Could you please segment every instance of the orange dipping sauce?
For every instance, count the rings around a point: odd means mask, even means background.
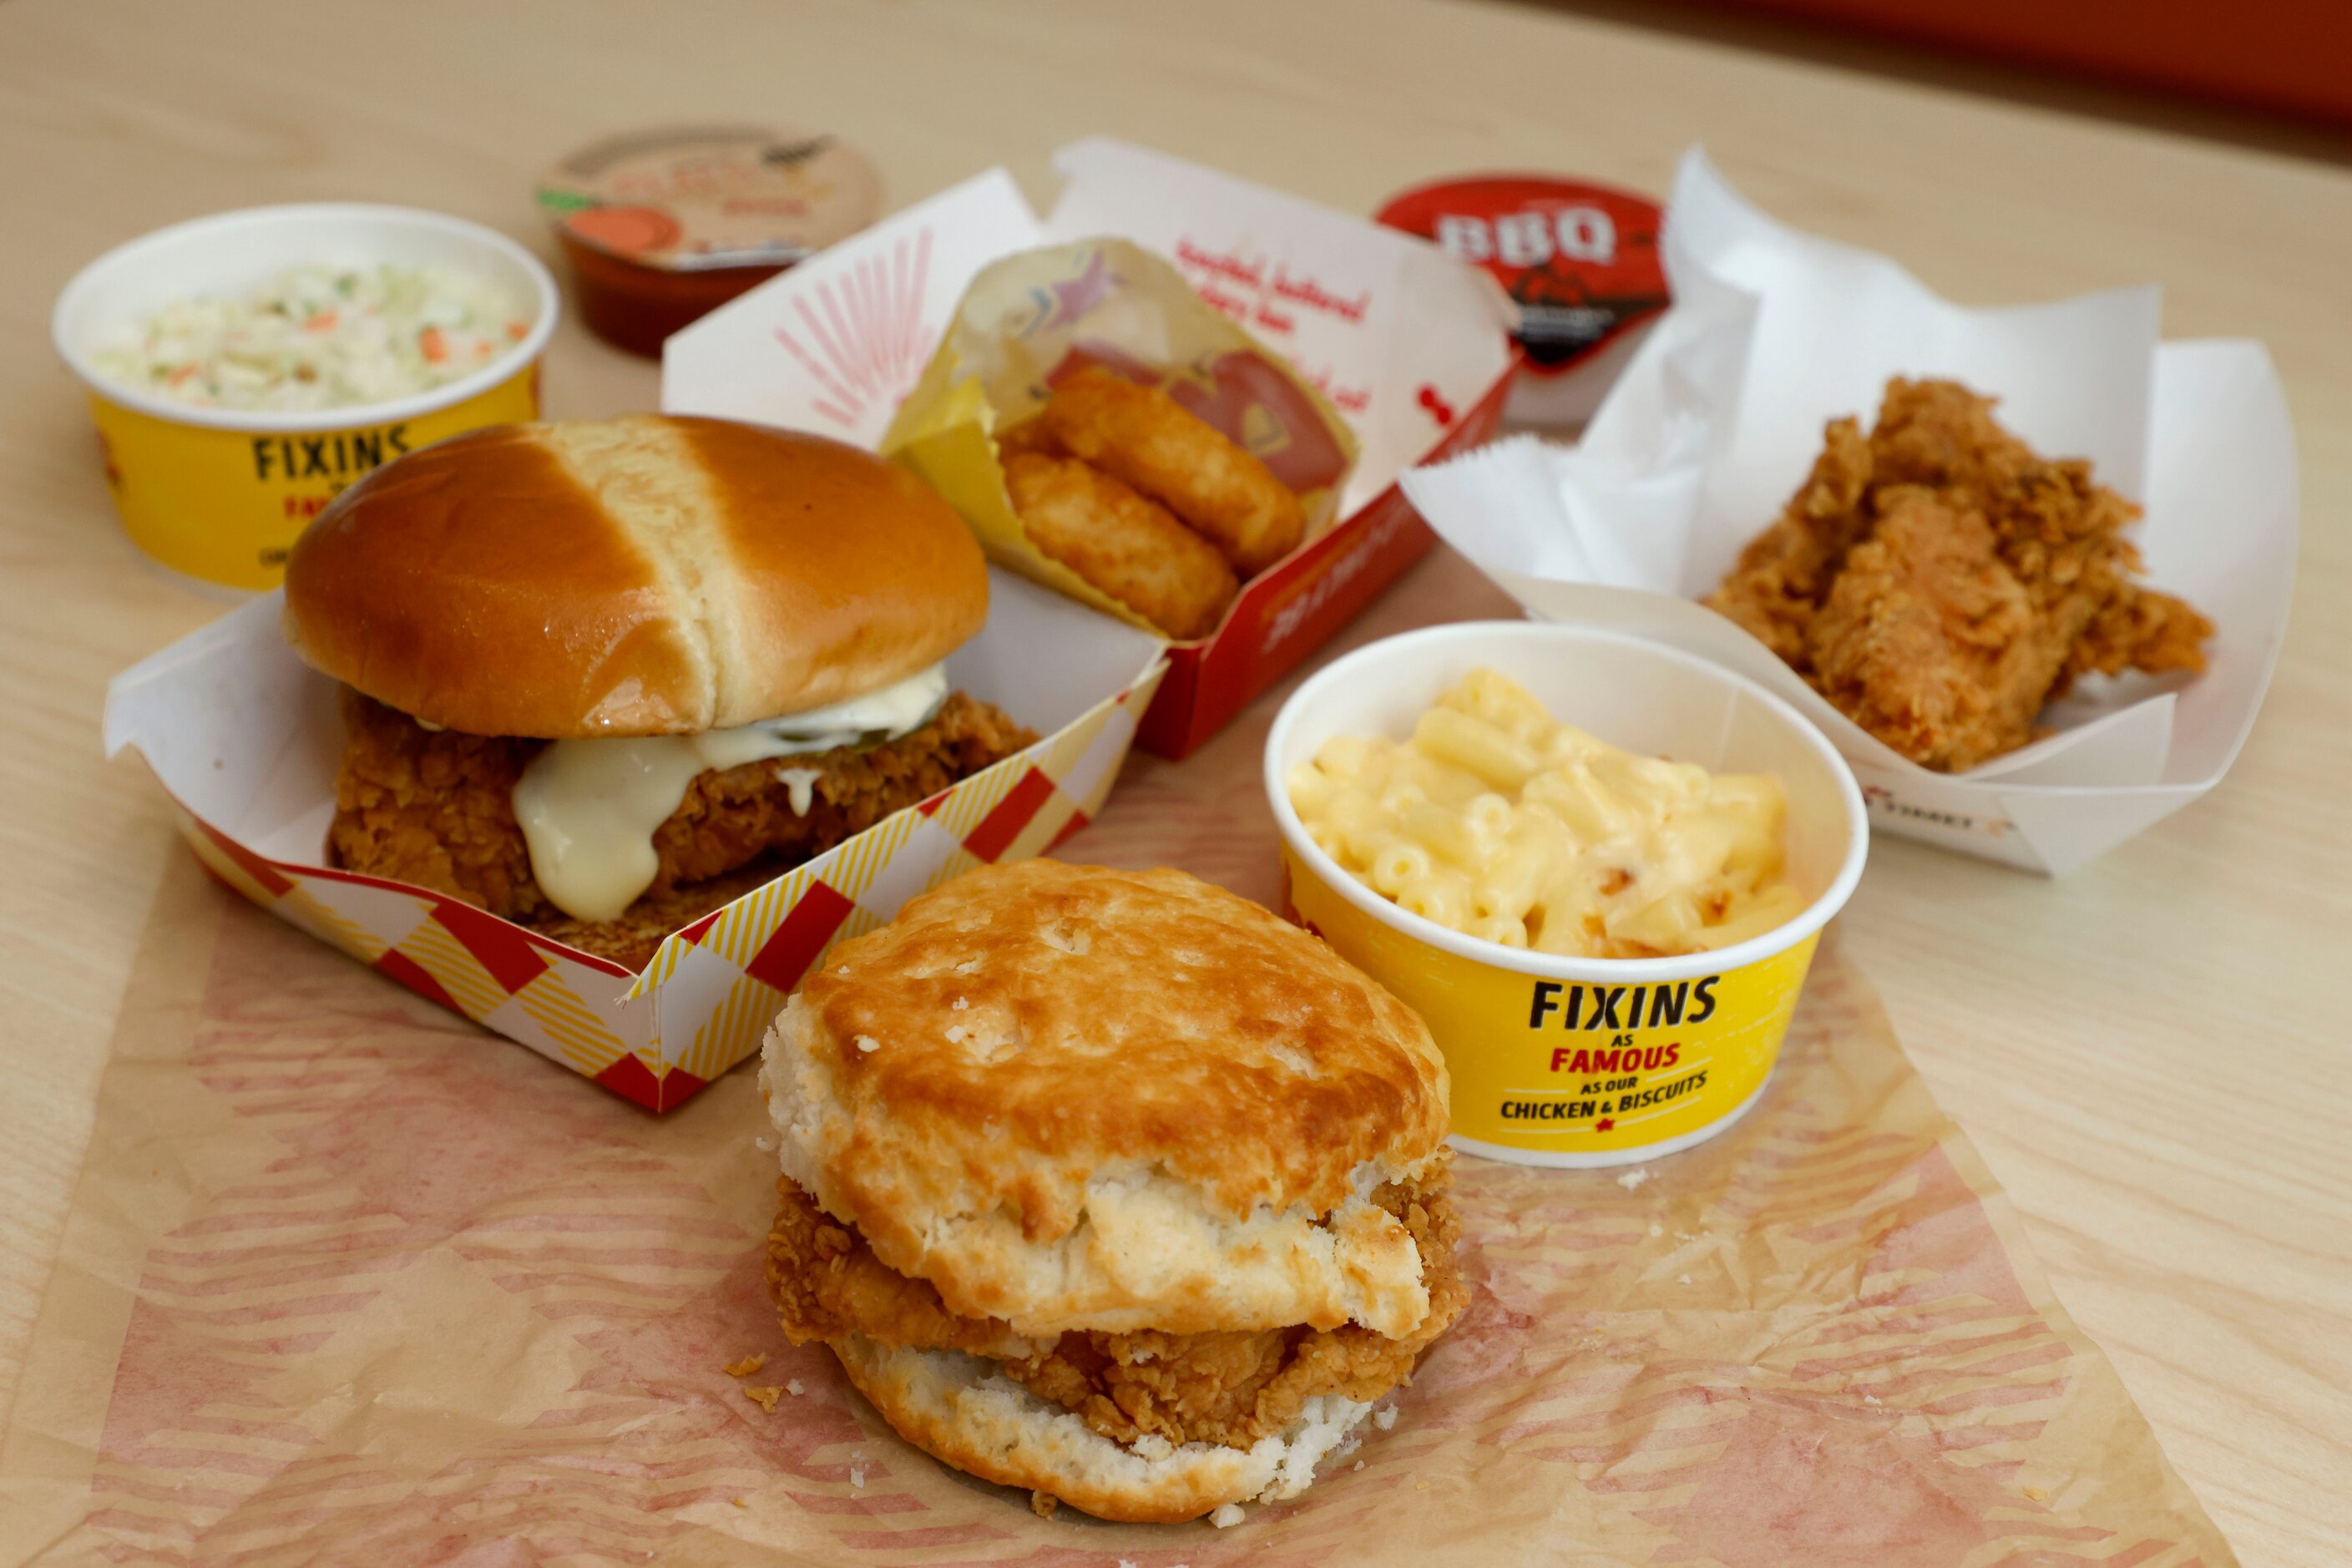
[[[630,352],[657,357],[667,336],[803,258],[868,225],[880,211],[879,178],[863,155],[831,137],[742,127],[664,129],[608,139],[571,155],[542,179],[537,195],[572,267],[581,316],[599,336]]]

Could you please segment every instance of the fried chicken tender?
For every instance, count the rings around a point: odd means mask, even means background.
[[[1244,1447],[1291,1425],[1309,1397],[1332,1393],[1369,1402],[1408,1379],[1417,1357],[1458,1317],[1469,1297],[1454,1261],[1459,1222],[1444,1187],[1389,1184],[1371,1195],[1412,1234],[1423,1258],[1431,1310],[1412,1336],[1392,1340],[1354,1323],[1326,1331],[1307,1327],[1198,1334],[1067,1332],[1044,1342],[1024,1339],[1000,1321],[966,1319],[947,1311],[930,1283],[899,1275],[875,1258],[856,1228],[826,1214],[795,1184],[784,1178],[767,1253],[767,1273],[782,1327],[795,1344],[860,1335],[888,1345],[958,1350],[989,1358],[1040,1398],[1073,1411],[1098,1433],[1129,1444],[1146,1435]]]
[[[1870,532],[1870,516],[1863,507],[1872,471],[1871,450],[1854,418],[1832,420],[1824,431],[1824,446],[1805,483],[1786,506],[1780,519],[1746,546],[1732,574],[1706,603],[1740,625],[1802,674],[1810,668],[1806,642],[1811,618],[1823,604],[1849,551]]]
[[[1280,559],[1297,545],[1304,533],[1305,515],[1297,496],[1254,457],[1159,389],[1142,386],[1105,370],[1091,367],[1072,375],[1054,390],[1042,415],[1045,429],[1065,451],[1159,502],[1215,546],[1244,579]]]
[[[1009,494],[1029,538],[1043,553],[1133,610],[1171,638],[1189,641],[1213,632],[1237,592],[1236,577],[1215,548],[1158,504],[1079,460],[1017,450],[1003,459]]]
[[[2041,626],[2026,592],[1999,556],[1993,533],[1979,512],[1952,510],[1929,489],[1904,486],[1885,493],[1886,512],[1867,542],[1853,547],[1808,630],[1807,654],[1822,693],[1863,728],[1923,765],[1942,770],[1967,766],[1986,740],[2028,730],[2066,651],[2036,633]]]
[[[2206,662],[2202,645],[2215,631],[2214,622],[2180,599],[2158,591],[2141,587],[2127,595],[2121,595],[2103,607],[2074,647],[2056,694],[2063,695],[2075,676],[2091,673],[2113,676],[2128,668],[2149,673],[2203,670]]]
[[[347,869],[433,889],[623,963],[641,964],[670,931],[1034,742],[1035,735],[991,705],[954,692],[927,725],[894,742],[705,772],[691,781],[682,803],[654,836],[660,866],[654,882],[617,921],[588,922],[567,917],[540,889],[510,799],[515,783],[546,742],[426,730],[406,714],[345,689],[346,738],[328,846],[332,862]],[[795,813],[784,771],[816,769],[807,813]]]
[[[1041,416],[994,431],[993,437],[1000,461],[1009,464],[1011,458],[1018,454],[1031,454],[1056,457],[1066,457]]]
[[[2095,480],[2087,460],[2042,458],[1992,418],[1993,402],[1953,382],[1892,380],[1867,439],[1852,418],[1831,422],[1811,474],[1775,523],[1749,544],[1708,604],[1758,637],[1858,723],[1916,763],[1948,772],[1969,768],[2033,739],[2037,714],[2083,674],[2202,669],[2211,622],[2178,598],[2140,586],[2138,553],[2123,533],[2140,510]]]

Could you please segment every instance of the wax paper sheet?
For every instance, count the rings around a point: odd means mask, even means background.
[[[2106,1363],[2056,1305],[2000,1193],[1908,1065],[1866,984],[1830,947],[1818,963],[1777,1078],[1752,1115],[1711,1144],[1647,1166],[1585,1173],[1459,1163],[1471,1308],[1376,1427],[1297,1501],[1250,1509],[1241,1525],[1126,1526],[1030,1513],[1024,1495],[970,1481],[897,1441],[818,1349],[793,1350],[772,1324],[759,1273],[774,1173],[752,1076],[739,1071],[659,1121],[353,966],[173,863],[104,1079],[93,1143],[0,1456],[0,1540],[10,1561],[287,1563],[818,1563],[1101,1564],[1543,1562],[1826,1568],[2089,1563],[2168,1568],[2233,1562]]]

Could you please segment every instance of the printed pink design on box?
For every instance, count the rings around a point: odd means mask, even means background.
[[[1169,668],[1137,737],[1145,749],[1181,759],[1319,647],[1435,542],[1395,486],[1407,467],[1469,450],[1496,429],[1515,363],[1504,300],[1486,278],[1428,242],[1351,215],[1139,147],[1096,137],[1060,149],[1054,163],[1066,184],[1042,216],[1001,168],[974,176],[818,253],[682,331],[665,345],[663,405],[667,412],[729,416],[833,435],[875,449],[922,376],[969,284],[993,263],[1040,247],[1119,239],[1164,258],[1203,299],[1280,356],[1343,416],[1361,451],[1338,498],[1337,522],[1246,584],[1214,637],[1171,647]],[[1229,426],[1236,398],[1272,413],[1272,366],[1219,365],[1206,384],[1179,376],[1171,394],[1242,440],[1295,486],[1325,463],[1310,445],[1271,453]],[[1010,319],[1011,335],[1045,334],[1094,310],[1121,285],[1117,262],[1098,250],[1067,278],[1034,288],[1027,312]],[[1090,344],[1086,353],[1140,379],[1163,379],[1162,367]],[[860,317],[847,302],[873,299],[883,277],[889,308]],[[917,255],[927,263],[900,288],[900,257]],[[877,370],[874,385],[852,384],[851,366]]]

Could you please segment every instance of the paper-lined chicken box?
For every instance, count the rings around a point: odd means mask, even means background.
[[[669,339],[664,355],[663,407],[816,432],[887,454],[925,478],[963,514],[997,563],[1171,643],[1168,669],[1138,741],[1162,756],[1184,756],[1333,634],[1434,542],[1395,482],[1409,465],[1469,450],[1496,427],[1513,364],[1505,303],[1481,276],[1423,240],[1245,182],[1117,142],[1088,140],[1055,156],[1066,185],[1049,214],[1038,216],[1003,170],[980,174],[812,258]]]
[[[123,672],[109,688],[103,731],[109,754],[136,747],[175,804],[185,838],[212,875],[268,910],[413,990],[657,1112],[673,1109],[757,1048],[795,984],[835,943],[887,922],[906,900],[980,865],[1038,855],[1064,841],[1098,813],[1165,668],[1159,641],[1010,574],[991,569],[986,624],[945,660],[944,681],[1043,738],[789,868],[746,868],[740,895],[667,932],[640,968],[570,943],[562,928],[534,929],[436,889],[338,866],[329,848],[348,740],[344,693],[295,654],[281,629],[283,592],[266,595]]]
[[[1750,205],[1696,151],[1685,159],[1665,218],[1664,258],[1674,300],[1573,447],[1517,438],[1407,474],[1404,489],[1433,527],[1536,616],[1623,631],[1706,657],[1757,679],[1792,703],[1836,744],[1863,785],[1874,830],[2049,874],[2072,870],[2218,784],[2250,730],[2284,639],[2299,527],[2293,426],[2269,355],[2254,342],[2160,342],[2156,289],[2123,289],[2047,304],[1968,310],[1937,298],[1893,260],[1793,231]]]

